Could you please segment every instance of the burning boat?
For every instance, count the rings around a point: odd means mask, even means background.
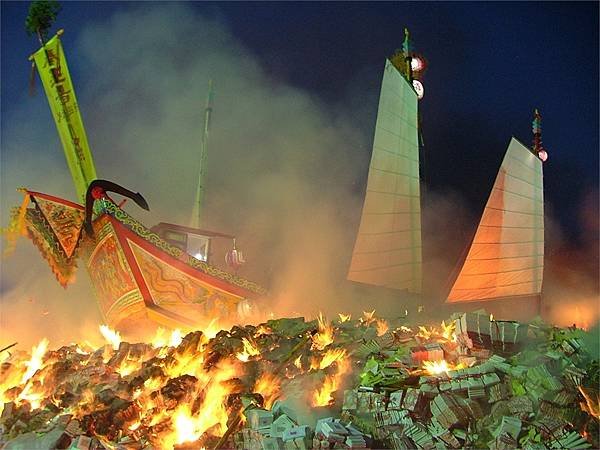
[[[77,262],[83,261],[92,281],[100,309],[107,324],[122,331],[149,321],[171,328],[190,328],[213,318],[235,317],[248,311],[249,302],[265,294],[266,290],[257,284],[218,267],[211,260],[211,242],[216,239],[231,239],[234,247],[225,257],[235,267],[244,261],[236,247],[234,236],[194,228],[165,223],[149,228],[123,210],[123,202],[118,203],[109,196],[109,191],[127,197],[145,210],[149,207],[143,196],[108,181],[98,180],[61,43],[62,29],[30,57],[38,70],[53,114],[80,203],[21,188],[24,199],[9,228],[9,236],[26,235],[32,240],[49,264],[59,283],[65,287],[74,280]]]
[[[418,102],[423,96],[424,90],[421,81],[426,64],[423,57],[411,50],[408,33],[405,29],[405,38],[402,50],[386,61],[382,83],[371,159],[361,219],[347,276],[349,280],[365,284],[406,291],[419,296],[422,291],[422,255],[419,150]],[[527,298],[537,300],[538,309],[542,290],[544,258],[544,216],[542,164],[548,156],[541,142],[541,117],[536,109],[533,125],[534,141],[533,149],[529,149],[513,137],[510,142],[478,227],[467,254],[447,296],[447,304],[468,302],[471,307],[477,302],[485,302],[485,308],[504,308],[506,304],[501,301]]]

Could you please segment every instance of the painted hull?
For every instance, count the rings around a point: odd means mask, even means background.
[[[107,324],[119,330],[135,329],[153,322],[171,328],[191,328],[216,318],[231,320],[247,311],[248,301],[266,294],[265,290],[256,284],[201,261],[173,246],[107,199],[96,201],[97,218],[93,221],[94,237],[88,237],[82,229],[83,207],[62,199],[35,192],[26,191],[35,207],[19,214],[25,219],[24,229],[46,258],[60,283],[65,285],[72,281],[77,257],[83,260],[94,287],[100,310]],[[63,236],[69,237],[68,243]]]

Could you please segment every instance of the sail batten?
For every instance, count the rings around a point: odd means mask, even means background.
[[[409,83],[390,61],[386,61],[382,83],[372,153],[362,214],[348,275],[348,280],[374,285],[398,289],[405,289],[418,294],[421,290],[421,223],[417,101],[417,95]]]
[[[448,302],[487,300],[501,298],[540,295],[542,286],[544,263],[543,179],[542,170],[542,163],[538,157],[514,138],[510,142],[470,248],[461,270],[448,296]]]

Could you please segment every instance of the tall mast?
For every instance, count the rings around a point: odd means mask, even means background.
[[[200,165],[198,177],[198,182],[194,207],[194,211],[192,221],[192,227],[201,228],[202,224],[202,209],[204,201],[204,197],[206,169],[206,161],[208,149],[210,122],[212,113],[213,93],[213,86],[212,79],[210,79],[205,110],[203,132],[201,140],[200,153]]]

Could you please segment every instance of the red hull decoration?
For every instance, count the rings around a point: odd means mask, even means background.
[[[95,289],[100,309],[107,323],[114,328],[128,328],[148,320],[170,327],[184,327],[193,326],[216,317],[230,318],[238,313],[241,303],[262,296],[267,292],[256,284],[201,261],[172,245],[126,213],[108,198],[96,200],[97,216],[93,222],[94,238],[89,238],[83,230],[84,211],[81,206],[62,199],[31,191],[24,191],[33,206],[15,216],[24,220],[19,225],[34,242],[47,260],[62,286],[74,280],[75,260],[79,254],[84,255],[88,271]]]

